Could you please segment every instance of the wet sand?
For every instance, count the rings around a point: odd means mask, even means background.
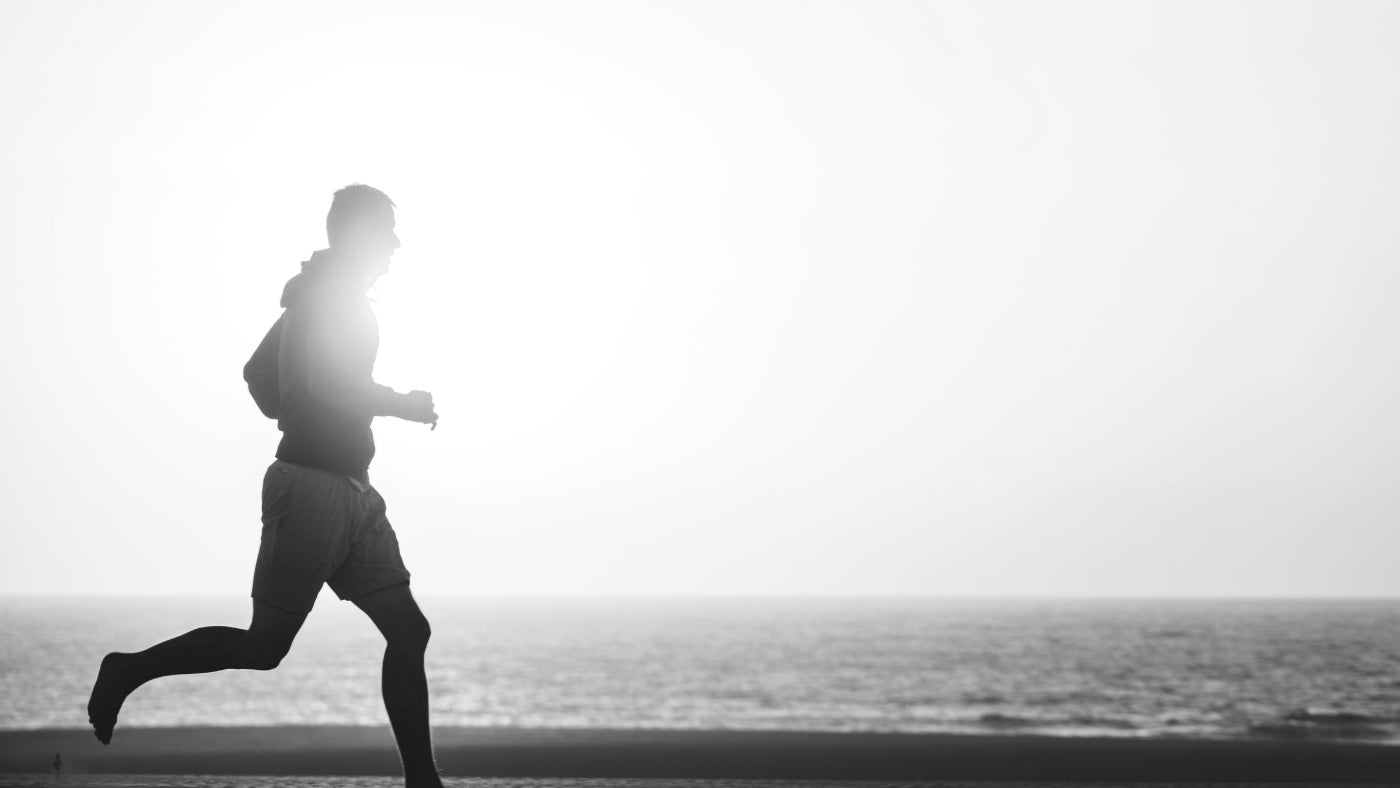
[[[1308,741],[1219,741],[1098,739],[1054,737],[732,731],[598,730],[445,727],[434,729],[438,761],[444,776],[486,778],[571,778],[539,781],[538,785],[609,785],[617,782],[586,778],[720,780],[716,785],[756,780],[999,781],[1008,783],[1085,782],[1146,783],[1400,783],[1400,747]],[[392,776],[401,774],[391,734],[386,727],[283,726],[223,728],[118,728],[111,746],[103,747],[88,730],[0,731],[0,774],[49,773],[55,753],[62,753],[67,770],[84,775],[331,775]]]

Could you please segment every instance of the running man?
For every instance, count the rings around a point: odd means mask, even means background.
[[[432,750],[424,656],[431,629],[409,590],[409,577],[381,496],[369,482],[368,467],[375,451],[370,422],[380,415],[437,426],[432,395],[421,390],[403,394],[374,382],[372,373],[378,346],[378,326],[364,293],[389,267],[391,255],[400,245],[395,229],[394,204],[382,191],[357,183],[336,192],[327,218],[328,249],[316,251],[284,288],[281,304],[285,309],[245,366],[244,377],[262,413],[277,420],[283,437],[263,482],[261,543],[252,579],[253,616],[249,628],[204,626],[136,653],[110,653],[103,658],[87,709],[98,740],[109,744],[123,700],[141,685],[158,677],[233,669],[271,670],[280,665],[324,584],[365,612],[387,640],[383,663],[382,692],[409,788],[441,786]]]

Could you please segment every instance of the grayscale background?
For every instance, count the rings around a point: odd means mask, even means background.
[[[380,382],[436,394],[439,429],[384,419],[373,469],[422,595],[1393,596],[1400,593],[1396,301],[1400,272],[1400,5],[1362,2],[752,3],[14,3],[0,7],[0,260],[4,260],[0,479],[5,505],[0,594],[245,594],[259,540],[258,483],[279,437],[245,393],[240,368],[277,313],[281,285],[324,240],[323,221],[332,191],[356,180],[382,188],[397,202],[403,248],[373,294],[381,323]]]

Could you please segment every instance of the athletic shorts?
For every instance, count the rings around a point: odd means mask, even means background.
[[[385,502],[376,489],[340,473],[276,460],[267,468],[262,491],[262,534],[250,595],[256,600],[286,611],[305,613],[311,610],[323,584],[327,582],[341,600],[352,600],[385,587],[408,582],[410,575],[401,557],[396,536],[387,518]]]

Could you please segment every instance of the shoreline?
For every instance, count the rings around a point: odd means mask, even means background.
[[[710,730],[501,728],[445,726],[433,729],[439,766],[445,776],[547,778],[610,778],[1077,781],[1166,782],[1400,782],[1400,746],[1318,741],[1143,739],[1003,735]],[[321,775],[399,775],[399,764],[391,732],[384,725],[233,727],[118,728],[110,747],[99,744],[88,729],[0,730],[0,773],[47,773],[56,752],[72,770],[95,774]]]

